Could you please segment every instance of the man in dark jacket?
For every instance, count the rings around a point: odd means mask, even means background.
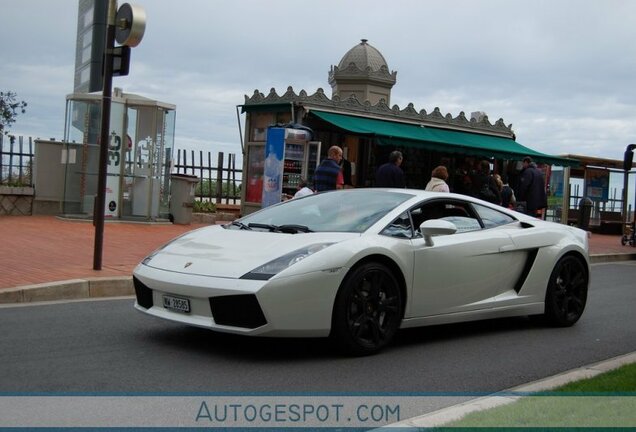
[[[325,191],[337,189],[337,179],[341,169],[339,164],[343,156],[343,152],[341,148],[337,146],[331,146],[328,151],[328,157],[324,160],[321,163],[316,169],[314,173],[314,188],[316,192],[320,192]]]
[[[547,207],[547,197],[545,189],[545,181],[542,173],[537,167],[530,157],[523,158],[523,168],[520,175],[518,190],[516,194],[517,202],[526,202],[526,214],[536,217],[541,217],[540,211]]]
[[[390,153],[388,162],[380,166],[377,170],[375,176],[375,187],[406,188],[404,174],[400,166],[403,159],[402,153],[396,150]]]

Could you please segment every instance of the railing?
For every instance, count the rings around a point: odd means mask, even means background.
[[[223,152],[217,153],[217,162],[216,166],[212,166],[212,155],[210,151],[205,154],[202,150],[198,152],[198,162],[195,156],[195,151],[178,149],[177,154],[176,162],[174,166],[176,173],[195,175],[199,177],[200,182],[195,191],[195,195],[198,200],[204,202],[210,202],[230,204],[236,204],[240,203],[241,186],[242,176],[242,169],[236,169],[236,155],[232,153],[227,154],[227,165],[225,162],[225,156]],[[188,153],[191,154],[188,160]]]
[[[196,189],[196,197],[199,201],[220,204],[239,204],[240,200],[242,176],[242,169],[236,167],[236,155],[231,153],[226,155],[222,152],[217,153],[216,166],[212,165],[213,157],[212,152],[207,152],[178,149],[176,153],[177,158],[173,166],[176,173],[196,175],[201,180]],[[33,187],[34,140],[30,137],[17,137],[0,135],[0,186],[14,186]]]
[[[27,143],[22,136],[18,137],[10,136],[0,135],[0,185],[8,186],[31,187],[33,186],[32,172],[34,155],[33,148],[33,141],[30,136]]]

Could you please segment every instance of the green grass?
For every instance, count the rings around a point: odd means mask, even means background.
[[[572,382],[547,392],[540,392],[523,398],[513,403],[488,410],[470,414],[460,420],[446,424],[442,428],[510,427],[517,428],[570,428],[574,427],[613,428],[636,428],[636,364],[629,364],[614,370],[583,380]]]
[[[607,393],[636,392],[636,363],[627,365],[611,371],[590,378],[572,382],[558,388],[552,391],[566,393],[577,392],[596,393],[600,392]]]

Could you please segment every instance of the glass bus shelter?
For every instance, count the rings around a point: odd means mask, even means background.
[[[146,220],[169,219],[169,186],[174,140],[176,109],[174,105],[153,100],[137,95],[123,93],[121,89],[115,87],[112,98],[108,155],[105,217],[113,219],[137,219]],[[64,186],[63,213],[69,216],[92,218],[97,192],[102,94],[75,93],[67,96],[63,158],[66,165]]]

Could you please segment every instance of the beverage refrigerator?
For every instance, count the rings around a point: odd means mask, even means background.
[[[268,127],[267,132],[263,178],[262,208],[268,206],[294,195],[302,178],[306,179],[309,187],[313,189],[313,175],[318,163],[321,142],[311,140],[312,134],[310,130],[278,127]]]

